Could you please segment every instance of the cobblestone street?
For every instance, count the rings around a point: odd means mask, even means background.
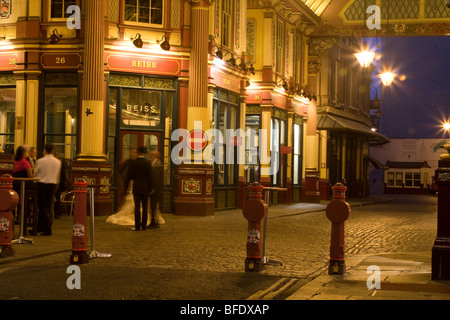
[[[99,252],[111,253],[113,257],[93,259],[81,268],[83,275],[89,274],[93,277],[88,281],[98,281],[98,295],[95,299],[108,299],[102,296],[101,283],[106,277],[111,287],[119,283],[135,277],[132,273],[147,270],[141,274],[151,274],[153,269],[159,271],[167,289],[166,297],[158,295],[159,299],[178,299],[170,290],[170,273],[175,282],[186,281],[190,286],[192,298],[196,297],[195,288],[202,291],[206,286],[201,277],[195,279],[196,284],[189,284],[189,279],[180,280],[172,275],[179,273],[200,272],[208,273],[210,282],[214,273],[219,278],[225,275],[237,275],[241,278],[250,278],[244,271],[245,247],[247,231],[247,223],[240,210],[218,212],[210,217],[189,217],[164,214],[165,223],[160,229],[135,232],[131,230],[131,226],[122,226],[106,223],[106,217],[96,217],[95,249]],[[346,260],[365,255],[399,252],[431,252],[436,233],[436,196],[397,196],[392,201],[364,206],[353,206],[351,215],[346,224]],[[278,207],[270,207],[267,228],[267,257],[283,261],[283,266],[268,265],[254,280],[266,287],[281,278],[307,279],[325,270],[328,263],[331,225],[323,209],[307,213],[287,215]],[[36,244],[16,246],[17,256],[31,252],[45,245],[54,251],[59,247],[60,253],[33,259],[4,263],[8,258],[0,262],[1,295],[6,296],[5,290],[10,286],[18,290],[7,294],[18,295],[32,285],[32,279],[26,283],[20,272],[10,273],[21,268],[31,268],[36,276],[50,266],[53,273],[60,272],[59,288],[64,288],[71,246],[71,216],[55,220],[55,233],[51,237],[33,236]],[[138,295],[128,294],[128,299],[139,299]],[[107,270],[114,270],[114,275],[106,276]],[[146,290],[151,292],[152,288],[147,284]],[[219,295],[210,299],[222,299]],[[46,286],[51,290],[52,282]],[[136,287],[136,293],[143,288]],[[254,292],[248,292],[249,297]],[[155,281],[154,286],[160,285]]]

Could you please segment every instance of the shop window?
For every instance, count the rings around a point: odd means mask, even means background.
[[[171,138],[173,127],[174,117],[173,111],[174,107],[173,103],[175,96],[176,96],[174,92],[166,92],[167,97],[165,107],[165,122],[164,126],[165,130],[164,139],[164,157],[163,161],[164,165],[164,185],[170,185],[171,183]]]
[[[5,154],[13,154],[15,150],[14,149],[15,116],[16,88],[2,88],[0,91],[0,150],[3,150]]]
[[[405,172],[405,187],[410,188],[420,188],[420,173],[416,172]]]
[[[115,145],[116,145],[117,134],[117,130],[116,126],[117,122],[117,102],[118,88],[109,88],[109,99],[108,122],[108,127],[107,150],[107,158],[110,163],[115,163],[116,151]]]
[[[73,159],[76,154],[77,130],[77,88],[58,88],[47,87],[45,88],[44,129],[44,143],[50,142],[54,144],[57,156],[66,159]]]
[[[234,133],[238,129],[239,123],[239,99],[237,95],[223,90],[214,90],[213,109],[213,128],[221,131],[222,139],[215,137],[214,156],[217,161],[214,162],[215,174],[214,188],[215,190],[215,204],[217,209],[232,208],[236,206],[236,196],[235,192],[237,180],[237,172],[238,166],[237,162],[238,156],[238,148],[227,140],[226,132],[231,129]]]
[[[125,21],[130,22],[145,23],[149,24],[162,25],[163,19],[163,0],[125,0],[125,13],[124,17]]]
[[[260,175],[259,158],[259,138],[260,118],[260,114],[246,114],[246,123],[245,152],[245,167],[244,165],[246,183],[251,183],[259,180]]]
[[[280,120],[275,118],[271,118],[271,128],[270,147],[271,161],[271,165],[272,185],[278,185],[279,172],[280,171],[276,169],[279,168],[279,161],[280,139]]]
[[[388,172],[387,183],[388,187],[403,187],[403,172]]]
[[[299,185],[301,182],[301,175],[302,171],[301,162],[301,148],[302,132],[300,124],[295,123],[293,126],[293,180],[292,180],[294,185]]]
[[[122,118],[121,116],[122,122],[125,126],[156,127],[160,125],[161,115],[161,102],[162,92],[160,91],[143,90],[135,89],[123,89],[122,92],[121,108]]]
[[[72,5],[77,5],[76,0],[51,0],[50,9],[50,17],[53,19],[63,18],[67,18],[73,14],[71,13],[67,13],[67,8]]]

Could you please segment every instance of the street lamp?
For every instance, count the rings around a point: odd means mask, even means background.
[[[449,131],[450,129],[450,123],[448,122],[447,122],[443,124],[443,127],[445,131]]]
[[[362,47],[362,51],[354,54],[358,60],[360,64],[363,68],[366,68],[370,66],[376,54],[368,49],[366,40],[364,38],[364,41]]]
[[[379,74],[379,76],[384,86],[390,86],[397,75],[397,74],[392,72],[388,70],[387,70],[384,72]]]

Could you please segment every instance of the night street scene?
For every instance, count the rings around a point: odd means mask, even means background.
[[[0,302],[7,309],[33,301],[40,309],[77,301],[77,307],[113,315],[141,308],[172,319],[281,319],[318,311],[321,316],[335,316],[358,305],[369,309],[382,301],[411,302],[404,305],[376,305],[405,317],[433,301],[432,308],[445,308],[450,298],[450,14],[449,0],[2,0],[0,14]],[[22,313],[35,315],[34,303]],[[341,307],[346,299],[358,304]]]

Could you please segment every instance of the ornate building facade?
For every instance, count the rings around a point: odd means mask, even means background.
[[[97,185],[96,202],[102,214],[109,214],[119,207],[123,190],[121,164],[130,157],[131,149],[141,145],[159,153],[164,166],[164,195],[160,210],[182,215],[211,215],[217,210],[241,207],[246,198],[246,186],[253,181],[284,189],[271,192],[271,203],[316,202],[329,197],[328,185],[342,179],[349,180],[354,197],[364,195],[367,170],[364,156],[372,136],[368,115],[369,101],[368,78],[354,65],[348,52],[349,42],[316,36],[324,22],[320,18],[331,1],[316,1],[313,6],[297,0],[274,1],[238,0],[154,0],[142,1],[120,0],[47,0],[39,1],[9,0],[10,12],[0,17],[0,145],[4,157],[21,145],[37,146],[40,152],[46,142],[54,142],[59,156],[71,164],[71,181],[82,178]],[[195,142],[213,129],[222,133],[222,140],[206,136],[205,144],[198,147]],[[226,132],[249,129],[257,135],[227,138]],[[210,161],[207,145],[214,146],[214,157],[231,160],[227,162]],[[265,151],[271,162],[261,161],[260,152]],[[267,139],[259,139],[264,131]]]

